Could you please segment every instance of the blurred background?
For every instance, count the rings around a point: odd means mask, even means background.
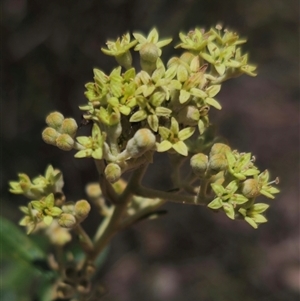
[[[62,0],[43,1],[31,0],[2,0],[2,32],[1,132],[1,215],[16,223],[22,215],[17,206],[26,204],[26,199],[8,193],[8,181],[17,179],[17,172],[24,172],[31,176],[42,174],[49,162],[64,172],[65,192],[69,200],[77,200],[85,197],[83,187],[87,183],[98,179],[92,160],[75,160],[72,154],[45,144],[41,138],[41,132],[45,125],[45,116],[51,111],[58,110],[68,117],[74,117],[79,123],[82,116],[77,106],[85,103],[84,84],[93,78],[92,70],[95,66],[108,73],[116,64],[114,59],[106,56],[100,52],[107,39],[114,39],[128,31],[140,31],[147,34],[154,25],[158,28],[161,38],[173,37],[174,44],[178,42],[178,32],[190,30],[197,26],[209,28],[220,22],[249,39],[243,50],[250,53],[250,62],[258,65],[258,76],[254,78],[243,76],[225,83],[218,97],[224,109],[211,117],[211,121],[220,125],[219,132],[228,139],[233,148],[253,153],[261,170],[268,168],[273,178],[279,175],[281,194],[272,203],[267,213],[268,223],[260,226],[256,231],[245,223],[231,221],[222,214],[214,214],[205,208],[172,204],[166,204],[167,215],[159,219],[141,223],[117,235],[111,243],[105,263],[99,272],[99,281],[108,288],[109,293],[103,300],[130,301],[203,301],[266,301],[299,300],[300,284],[299,239],[299,0],[254,0],[250,1],[224,0],[155,0],[149,1],[127,0],[80,1]],[[151,166],[145,178],[146,185],[165,190],[171,188],[168,167]],[[16,282],[11,281],[2,291],[4,300],[34,300],[26,298],[28,286],[22,286],[22,279]],[[96,214],[87,227],[92,234],[97,218]],[[175,52],[170,47],[163,52],[166,59]],[[163,157],[157,156],[157,160],[164,164]],[[2,267],[8,267],[2,262]]]

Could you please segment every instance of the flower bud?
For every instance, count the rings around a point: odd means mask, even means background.
[[[248,179],[244,181],[242,185],[242,193],[245,197],[249,198],[253,198],[259,196],[260,194],[260,187],[259,182],[255,179]]]
[[[131,67],[132,63],[132,57],[130,51],[127,51],[125,52],[120,55],[115,56],[115,58],[119,65],[120,65],[126,69],[129,69]]]
[[[130,157],[135,158],[140,156],[147,151],[153,149],[155,146],[156,139],[155,135],[148,129],[144,128],[143,129],[139,129],[135,134],[128,142],[126,148],[126,150],[130,156]]]
[[[209,156],[210,154],[210,157],[215,155],[216,154],[225,154],[227,150],[228,151],[231,151],[231,149],[228,145],[221,143],[216,143],[212,146]]]
[[[72,202],[68,202],[66,203],[62,206],[62,209],[65,214],[66,213],[73,213],[74,211],[74,203]]]
[[[190,164],[194,173],[198,176],[202,176],[205,172],[207,168],[208,162],[208,156],[202,153],[198,153],[191,157],[190,162]]]
[[[85,200],[80,200],[75,203],[74,211],[76,218],[77,218],[81,221],[86,218],[88,214],[90,211],[91,207],[89,203]]]
[[[227,160],[224,154],[220,153],[217,153],[212,156],[210,156],[208,167],[211,173],[214,174],[219,172],[225,169],[226,169],[227,165]]]
[[[139,52],[140,54],[141,59],[144,61],[150,62],[155,64],[158,58],[160,53],[159,52],[159,48],[153,43],[147,43],[143,45]]]
[[[56,140],[60,134],[53,128],[49,127],[46,127],[42,133],[42,139],[48,144],[55,145],[56,147]]]
[[[179,123],[183,123],[185,125],[192,126],[197,125],[200,115],[199,110],[194,106],[186,106],[181,110],[179,111],[178,116],[178,121]]]
[[[142,69],[143,70],[150,74],[156,69],[156,63],[158,58],[160,54],[160,50],[155,44],[151,43],[147,43],[140,49],[139,54],[140,52],[140,62]]]
[[[64,117],[61,113],[57,112],[51,112],[46,118],[46,124],[50,127],[54,128],[55,129],[59,129],[63,122],[64,121]]]
[[[76,121],[72,118],[65,118],[61,126],[61,131],[62,133],[70,135],[73,138],[76,134],[77,129],[78,127]]]
[[[86,185],[85,191],[86,193],[89,198],[97,198],[101,196],[102,194],[99,184],[100,183],[90,183]]]
[[[119,165],[114,163],[109,163],[106,167],[104,172],[107,180],[111,183],[116,183],[114,182],[118,181],[121,175],[122,174],[121,169]]]
[[[56,146],[61,149],[65,151],[69,151],[73,149],[74,141],[72,137],[67,134],[61,134],[56,140]]]
[[[71,214],[67,213],[63,213],[60,215],[60,219],[59,217],[58,222],[61,227],[68,228],[70,229],[71,228],[76,224],[76,220],[74,216]]]

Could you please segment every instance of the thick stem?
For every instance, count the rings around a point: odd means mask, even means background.
[[[79,241],[82,248],[86,253],[90,253],[93,252],[94,246],[94,245],[88,234],[85,231],[79,223],[73,230],[75,231],[75,232],[79,237]]]
[[[111,216],[109,220],[106,221],[106,227],[103,227],[100,233],[100,237],[95,241],[94,247],[94,251],[88,255],[88,260],[95,260],[111,239],[116,233],[116,232],[120,230],[120,221],[127,207],[127,205],[130,200],[132,196],[133,191],[133,187],[138,186],[145,171],[147,165],[143,165],[138,169],[134,172],[128,184],[123,193],[119,195]]]

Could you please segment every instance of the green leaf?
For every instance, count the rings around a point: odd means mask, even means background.
[[[46,257],[45,253],[37,246],[36,246],[34,242],[14,224],[10,221],[4,218],[5,217],[0,217],[0,222],[1,226],[0,229],[1,251],[1,256],[4,258],[10,258],[14,260],[21,260],[29,262],[39,259],[45,259]]]

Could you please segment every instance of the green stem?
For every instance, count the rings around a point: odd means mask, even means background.
[[[167,201],[178,203],[196,205],[202,205],[201,203],[197,203],[196,201],[196,197],[194,196],[186,195],[182,195],[169,192],[162,191],[144,187],[140,186],[134,188],[134,193],[137,195],[148,198],[158,198],[163,199]]]
[[[86,232],[79,223],[73,230],[75,231],[75,232],[79,237],[79,241],[82,248],[86,253],[90,253],[93,252],[94,246],[94,245],[88,234]]]
[[[148,206],[137,211],[137,212],[123,220],[123,221],[120,226],[121,226],[122,229],[126,228],[134,224],[140,219],[144,216],[145,216],[153,212],[167,202],[165,201],[167,200],[162,200],[158,199],[157,202],[155,202],[149,206]]]
[[[206,204],[206,200],[205,202],[207,196],[206,195],[208,186],[210,182],[210,179],[204,179],[201,181],[201,185],[200,188],[196,197],[196,200],[197,204]]]
[[[143,165],[138,169],[134,172],[128,184],[123,193],[119,195],[111,216],[109,220],[106,221],[106,224],[101,230],[99,238],[96,239],[94,246],[94,251],[88,255],[87,260],[95,260],[111,239],[116,233],[116,232],[120,230],[120,221],[127,207],[127,205],[131,198],[132,197],[133,187],[138,186],[145,171],[147,165]]]

